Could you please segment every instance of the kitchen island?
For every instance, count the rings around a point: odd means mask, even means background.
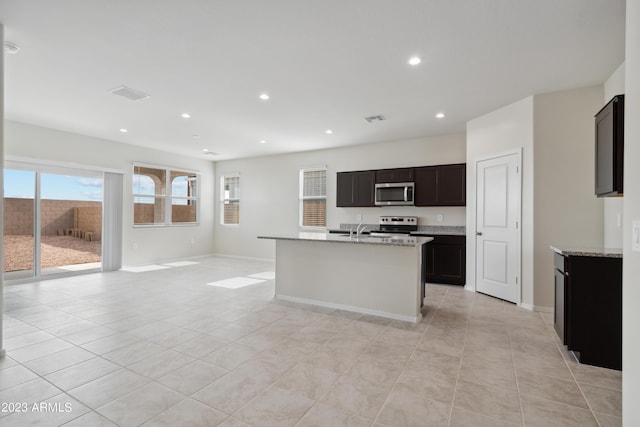
[[[423,245],[431,241],[431,237],[408,236],[378,237],[363,235],[350,237],[348,233],[340,234],[304,232],[293,234],[258,236],[259,239],[276,239],[276,269],[275,298],[357,312],[404,321],[419,322],[421,318],[421,309],[423,297],[422,260]]]

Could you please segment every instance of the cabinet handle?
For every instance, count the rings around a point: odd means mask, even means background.
[[[478,236],[482,236],[482,232],[476,232],[477,237]]]

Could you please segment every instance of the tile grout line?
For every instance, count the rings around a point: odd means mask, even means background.
[[[394,388],[397,384],[400,377],[403,373],[411,359],[417,349],[420,342],[424,336],[435,314],[429,320],[426,327],[422,332],[420,338],[418,339],[405,364],[402,371],[395,380],[391,386],[387,395],[376,415],[373,419],[372,424],[373,425],[377,423],[380,416]],[[438,308],[436,308],[434,313],[437,312]],[[439,307],[440,302],[437,307]]]
[[[464,351],[466,347],[467,338],[469,330],[469,322],[468,318],[465,320],[466,324],[465,331],[464,335],[463,342],[458,370],[454,387],[453,395],[451,401],[451,406],[449,415],[448,426],[451,426],[453,414],[458,387],[464,355]],[[475,299],[473,305],[476,303]]]
[[[296,361],[296,363],[290,368],[284,372],[264,389],[253,398],[248,401],[243,405],[231,414],[227,414],[227,413],[217,408],[213,408],[223,413],[228,415],[227,419],[239,420],[239,418],[236,418],[235,415],[267,391],[273,388],[279,388],[275,385],[280,378],[292,371],[302,362]],[[302,414],[302,416],[295,422],[294,426],[300,422],[309,411],[319,403],[322,397],[327,394],[330,388],[317,400],[313,399],[309,400],[314,400],[314,404]],[[264,353],[267,349],[263,349],[257,354],[253,357],[240,365],[234,369],[234,370],[245,364],[250,362],[260,355],[260,354]],[[311,324],[316,322],[325,317],[331,314],[323,314],[323,316],[313,321],[309,324],[305,325],[305,327]],[[285,318],[287,316],[283,316],[278,319],[265,325],[257,329],[261,329],[273,323],[278,320]],[[282,339],[290,339],[292,334],[291,333]],[[229,370],[223,377],[234,371],[233,370]],[[209,407],[211,406],[204,402],[200,402]],[[337,379],[332,383],[332,385],[336,383]],[[232,341],[233,344],[237,341]],[[203,360],[199,358],[198,358],[197,360]],[[342,373],[338,377],[342,376]],[[213,364],[217,367],[218,365]],[[288,391],[287,389],[283,391]],[[205,361],[203,362],[210,363]]]
[[[513,370],[515,381],[518,398],[520,409],[521,414],[522,426],[526,426],[526,420],[524,412],[524,407],[522,399],[522,395],[520,389],[520,387],[516,365],[515,357],[513,352],[512,339],[512,335],[507,327],[507,335],[509,342],[509,346],[511,357],[511,361],[513,366]]]
[[[583,391],[573,371],[570,367],[568,362],[562,354],[564,352],[564,348],[560,348],[558,341],[554,338],[554,344],[556,348],[561,355],[563,363],[565,364],[582,397],[586,403],[592,416],[599,427],[602,427],[600,422],[597,417],[589,401]],[[549,333],[551,334],[555,331],[551,331],[549,327],[545,321],[545,327]],[[564,345],[561,346],[564,347]]]

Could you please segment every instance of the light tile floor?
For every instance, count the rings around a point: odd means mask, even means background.
[[[621,373],[575,363],[563,349],[553,330],[551,315],[531,312],[498,300],[451,286],[429,285],[423,322],[413,325],[371,316],[273,301],[274,280],[236,289],[207,286],[211,282],[272,271],[272,263],[209,256],[195,263],[156,271],[103,273],[5,287],[5,358],[0,361],[0,426],[218,426],[525,426],[621,426]]]

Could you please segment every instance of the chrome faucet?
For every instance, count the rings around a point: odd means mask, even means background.
[[[366,225],[358,224],[355,229],[355,237],[357,238],[365,231],[366,227]],[[354,228],[352,227],[350,227],[349,232],[349,237],[352,238],[354,237]]]

